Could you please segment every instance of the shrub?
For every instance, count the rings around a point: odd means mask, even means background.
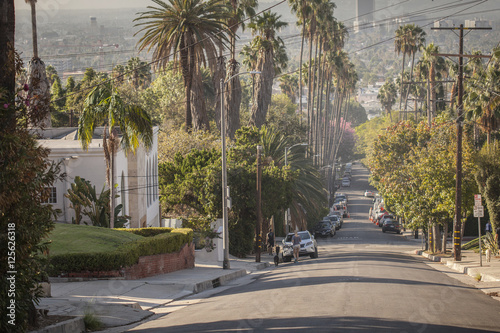
[[[115,228],[115,230],[125,231],[128,232],[145,237],[151,237],[166,233],[171,233],[174,229],[175,228],[159,227],[156,227],[152,228]],[[177,229],[175,230],[179,230],[181,229]]]
[[[190,229],[172,229],[169,231],[164,231],[158,235],[139,240],[121,245],[117,250],[107,253],[73,253],[51,256],[48,272],[50,276],[56,276],[64,273],[90,271],[107,271],[116,270],[136,264],[141,256],[147,256],[168,253],[174,253],[180,251],[183,245],[187,243],[190,244],[193,239],[193,231]],[[169,228],[148,228],[151,229],[171,229]]]

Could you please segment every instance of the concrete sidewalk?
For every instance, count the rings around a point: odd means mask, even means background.
[[[421,246],[422,242],[421,235],[419,235],[419,239],[415,239],[413,233],[406,231],[408,232],[403,232],[403,236],[408,240],[414,243],[420,248],[414,251],[415,254],[420,255],[434,262],[439,262],[456,271],[470,276],[483,282],[499,282],[499,288],[500,286],[500,257],[492,256],[490,262],[487,262],[484,253],[482,256],[482,266],[480,266],[480,261],[479,254],[471,250],[461,250],[462,261],[454,261],[452,255],[448,256],[434,255],[424,252]],[[448,244],[448,249],[452,250],[452,245],[450,241]]]
[[[93,313],[100,318],[105,328],[128,325],[142,320],[156,313],[163,306],[174,301],[196,293],[226,285],[233,280],[270,266],[273,257],[263,253],[260,263],[256,263],[254,258],[241,259],[232,257],[230,261],[230,269],[224,270],[221,262],[196,262],[195,268],[183,270],[138,280],[124,280],[118,279],[69,282],[65,279],[51,279],[51,293],[52,297],[42,298],[37,308],[49,310],[49,315],[79,316],[82,322],[85,313]],[[61,323],[35,332],[78,332],[78,327],[73,320],[65,324]]]

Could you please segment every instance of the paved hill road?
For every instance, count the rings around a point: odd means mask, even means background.
[[[251,283],[239,283],[230,288],[159,318],[133,328],[129,332],[230,332],[234,331],[253,332],[408,332],[500,332],[500,302],[430,267],[422,258],[407,254],[419,244],[411,242],[399,235],[383,233],[366,218],[372,200],[363,196],[364,190],[368,187],[368,171],[357,163],[353,168],[353,178],[351,188],[343,189],[349,196],[349,208],[351,216],[334,238],[318,239],[320,252],[318,259],[301,258],[299,264],[289,263],[283,264],[260,275]]]

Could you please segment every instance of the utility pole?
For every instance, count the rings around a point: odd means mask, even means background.
[[[464,55],[463,48],[464,30],[491,30],[491,28],[473,27],[464,28],[462,23],[459,28],[454,27],[446,28],[430,28],[433,30],[459,30],[459,54],[455,55],[447,54],[434,54],[438,56],[455,56],[459,58],[458,87],[458,98],[456,126],[457,136],[456,159],[456,185],[455,210],[453,240],[454,248],[454,261],[461,261],[461,243],[462,239],[461,230],[461,211],[462,189],[462,151],[463,129],[463,115],[464,111],[463,104],[463,57],[474,57]]]
[[[262,218],[261,195],[262,190],[261,185],[261,180],[262,176],[261,167],[261,156],[262,146],[258,145],[257,148],[257,162],[256,160],[257,168],[257,176],[256,180],[257,186],[256,200],[257,204],[257,211],[256,234],[256,262],[261,262],[261,255],[262,237],[261,233],[262,227]]]

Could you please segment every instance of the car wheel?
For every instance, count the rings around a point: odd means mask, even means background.
[[[317,248],[315,248],[315,252],[311,254],[310,253],[310,257],[314,259],[314,258],[318,258],[318,252]]]
[[[401,234],[401,231],[398,231],[397,234]]]
[[[293,257],[285,256],[287,257],[283,257],[283,262],[290,262],[292,258]]]
[[[384,234],[386,232],[383,228],[382,231]]]

